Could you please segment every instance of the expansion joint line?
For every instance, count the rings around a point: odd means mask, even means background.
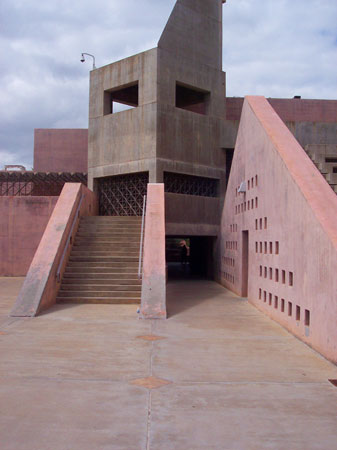
[[[149,389],[148,396],[148,406],[147,427],[147,437],[146,450],[150,450],[150,443],[151,423],[152,402],[152,394],[151,389]],[[149,363],[149,372],[150,372],[149,376],[153,376],[153,364],[154,342],[151,342],[150,360]],[[151,320],[151,325],[150,334],[152,335],[154,331],[154,322],[155,321]]]

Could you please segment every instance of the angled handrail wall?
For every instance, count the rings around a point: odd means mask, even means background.
[[[29,269],[25,280],[15,304],[10,314],[13,317],[32,317],[38,315],[41,311],[46,309],[55,304],[58,291],[60,287],[60,283],[66,262],[70,253],[71,245],[71,237],[78,223],[78,216],[85,216],[96,215],[98,211],[98,203],[96,195],[80,183],[66,183],[57,202],[41,240]]]
[[[146,195],[144,195],[143,200],[143,208],[142,217],[141,234],[140,241],[139,258],[138,277],[140,280],[142,276],[142,266],[143,250],[144,230],[145,217],[146,207]]]
[[[82,195],[76,211],[72,224],[63,252],[61,258],[56,274],[57,281],[60,282],[61,280],[61,271],[64,264],[64,262],[69,246],[72,241],[73,233],[75,226],[78,222],[80,218],[80,211],[84,197],[83,193]]]

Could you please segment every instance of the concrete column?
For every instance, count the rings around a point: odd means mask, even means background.
[[[142,285],[141,304],[140,317],[146,319],[165,319],[167,315],[166,312],[166,272],[165,268],[166,264],[165,251],[165,216],[164,193],[164,184],[149,183],[147,190],[147,204],[145,222]]]

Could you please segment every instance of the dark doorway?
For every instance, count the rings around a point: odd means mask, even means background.
[[[214,279],[214,270],[213,253],[215,238],[206,236],[170,236],[166,238],[166,260],[168,272],[168,279]],[[186,253],[183,242],[188,248],[187,259],[185,256]]]
[[[248,278],[249,256],[249,232],[245,230],[246,231],[242,231],[242,286],[241,293],[242,297],[247,297],[248,295]]]

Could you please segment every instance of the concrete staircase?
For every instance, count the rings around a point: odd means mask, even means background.
[[[82,218],[79,227],[58,295],[57,302],[68,303],[94,303],[117,304],[140,304],[141,290],[141,282],[138,278],[139,251],[141,227],[141,217],[121,217],[95,216]]]
[[[329,145],[321,144],[319,145],[307,145],[305,148],[306,152],[328,183],[335,193],[337,193],[337,145]]]

